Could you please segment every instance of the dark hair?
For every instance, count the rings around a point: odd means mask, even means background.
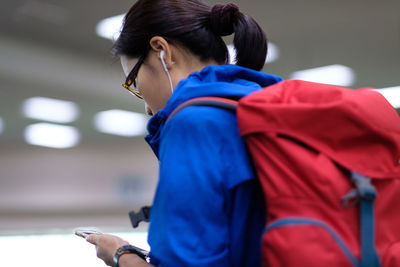
[[[150,39],[155,36],[161,36],[169,42],[181,45],[204,60],[213,59],[220,64],[228,64],[229,56],[226,45],[221,37],[234,34],[234,45],[237,52],[236,60],[238,65],[260,71],[264,65],[267,52],[267,39],[264,32],[254,19],[240,12],[238,6],[232,3],[228,4],[218,4],[212,7],[200,0],[138,0],[126,14],[120,35],[113,47],[114,55],[125,55],[131,57],[138,57],[146,52],[149,48]]]

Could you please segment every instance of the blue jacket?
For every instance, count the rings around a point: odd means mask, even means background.
[[[146,138],[159,160],[160,176],[151,212],[149,234],[149,242],[151,249],[152,263],[159,266],[258,266],[261,262],[261,234],[264,224],[264,211],[261,191],[258,185],[243,142],[239,135],[235,114],[219,108],[192,106],[181,111],[165,124],[166,117],[180,104],[191,98],[203,96],[217,96],[238,98],[282,80],[276,76],[232,65],[222,66],[208,66],[201,71],[193,73],[186,79],[180,82],[163,110],[159,111],[149,122],[148,127],[149,134]]]

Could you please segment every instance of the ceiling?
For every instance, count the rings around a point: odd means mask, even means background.
[[[124,13],[135,2],[124,0],[115,1],[41,0],[3,0],[0,12],[0,116],[4,122],[4,131],[0,135],[0,233],[39,231],[58,228],[67,229],[83,225],[93,225],[113,228],[130,226],[126,215],[129,210],[151,202],[157,175],[157,162],[141,137],[127,138],[98,133],[93,126],[93,116],[101,110],[120,109],[143,112],[145,105],[122,90],[120,84],[124,78],[118,62],[113,61],[110,55],[111,42],[96,36],[95,26],[101,19]],[[235,1],[240,6],[242,11],[254,17],[266,31],[270,41],[277,45],[280,51],[280,59],[265,66],[264,71],[288,78],[293,71],[335,64],[341,64],[352,68],[357,76],[353,88],[367,87],[382,88],[400,85],[400,0],[373,1],[369,0],[335,1],[305,0],[301,1],[275,0],[266,1],[250,0]],[[80,108],[79,120],[69,124],[78,128],[83,137],[78,147],[63,150],[31,146],[24,142],[23,131],[26,126],[37,121],[23,117],[21,113],[21,101],[33,96],[44,96],[77,102]],[[206,1],[211,4],[217,1]]]

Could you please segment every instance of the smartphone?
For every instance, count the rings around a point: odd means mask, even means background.
[[[103,234],[102,232],[97,229],[93,228],[79,228],[74,230],[75,235],[79,236],[83,238],[86,238],[88,235],[93,234]]]

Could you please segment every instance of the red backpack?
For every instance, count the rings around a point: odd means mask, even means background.
[[[302,266],[312,267],[381,266],[400,267],[400,117],[383,96],[372,90],[363,89],[355,90],[328,85],[294,80],[289,80],[268,87],[236,101],[222,98],[209,97],[192,99],[179,106],[170,117],[187,106],[196,105],[216,106],[236,111],[240,133],[248,147],[259,179],[264,191],[267,217],[265,230],[262,239],[263,266],[277,267]]]

